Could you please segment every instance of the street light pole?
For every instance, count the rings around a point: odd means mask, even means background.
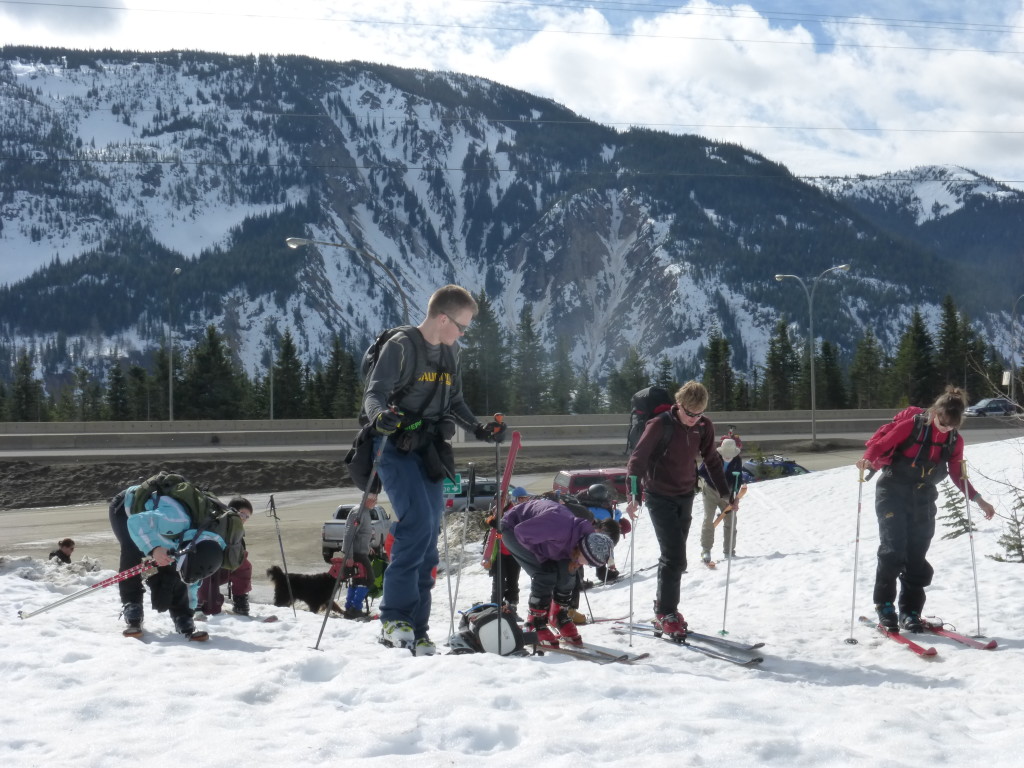
[[[1017,317],[1017,305],[1024,297],[1024,293],[1015,300],[1011,314],[1011,369],[1010,392],[1010,399],[1016,406],[1016,394],[1015,390],[1016,380],[1016,357],[1018,350]]]
[[[347,243],[329,242],[296,237],[290,237],[285,240],[288,247],[294,249],[308,245],[327,245],[347,249],[362,255],[382,269],[393,283],[402,300],[404,321],[407,325],[409,321],[408,301],[407,297],[394,273],[369,250],[357,248]]]
[[[816,386],[814,353],[815,343],[813,320],[813,298],[819,280],[832,271],[848,271],[850,267],[849,263],[831,267],[825,270],[814,279],[809,291],[804,280],[798,276],[789,274],[775,274],[775,280],[780,282],[787,278],[794,279],[798,281],[802,287],[808,300],[809,314],[809,337],[808,341],[811,397],[811,427],[812,447],[816,442]]]
[[[169,422],[174,422],[173,391],[173,346],[174,342],[173,327],[173,318],[174,290],[175,282],[173,278],[181,273],[181,268],[176,267],[172,272],[172,277],[169,295],[169,313],[168,335],[169,339],[168,354],[168,392],[169,414]]]

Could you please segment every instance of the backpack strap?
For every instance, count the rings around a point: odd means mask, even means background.
[[[941,459],[947,462],[951,459],[958,434],[958,430],[950,429],[942,443],[936,443],[930,440],[926,442],[925,437],[929,435],[931,429],[929,412],[925,411],[914,416],[915,425],[908,437],[892,451],[894,456],[902,455],[906,449],[916,444],[922,445],[912,462],[915,463],[925,448],[934,445],[942,445]]]

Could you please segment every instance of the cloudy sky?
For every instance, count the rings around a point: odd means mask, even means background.
[[[643,125],[737,142],[781,162],[802,176],[892,172],[923,164],[956,164],[1024,189],[1024,0],[987,0],[982,4],[951,0],[909,0],[896,4],[879,0],[778,0],[732,5],[707,2],[504,0],[292,0],[288,3],[259,0],[72,0],[68,3],[0,0],[0,44],[143,50],[190,49],[236,53],[290,53],[341,61],[355,59],[478,75],[556,100],[586,118],[620,127]]]

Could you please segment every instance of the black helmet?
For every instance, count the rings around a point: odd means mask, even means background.
[[[221,545],[212,540],[206,539],[195,545],[179,558],[178,567],[182,581],[189,584],[196,583],[217,572],[222,567],[223,551]]]
[[[589,487],[586,492],[586,497],[590,500],[600,502],[606,502],[611,501],[611,493],[607,485],[598,483],[590,486]]]

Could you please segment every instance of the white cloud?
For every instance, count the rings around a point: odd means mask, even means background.
[[[618,125],[649,124],[743,144],[805,175],[885,172],[926,164],[961,164],[998,179],[1024,180],[1024,132],[1024,84],[1024,67],[1019,58],[1024,11],[1020,0],[993,0],[967,20],[961,2],[910,2],[893,11],[890,4],[804,1],[794,12],[696,2],[632,18],[626,13],[552,4],[533,7],[468,0],[367,0],[363,2],[219,2],[211,12],[209,3],[121,0],[125,10],[100,10],[62,13],[74,25],[53,23],[52,10],[0,4],[0,42],[8,44],[151,50],[181,48],[238,53],[294,53],[335,60],[363,60],[478,75],[554,99],[586,118]],[[1002,25],[990,33],[980,24]],[[930,27],[908,21],[931,19]],[[836,19],[823,25],[821,13]]]

